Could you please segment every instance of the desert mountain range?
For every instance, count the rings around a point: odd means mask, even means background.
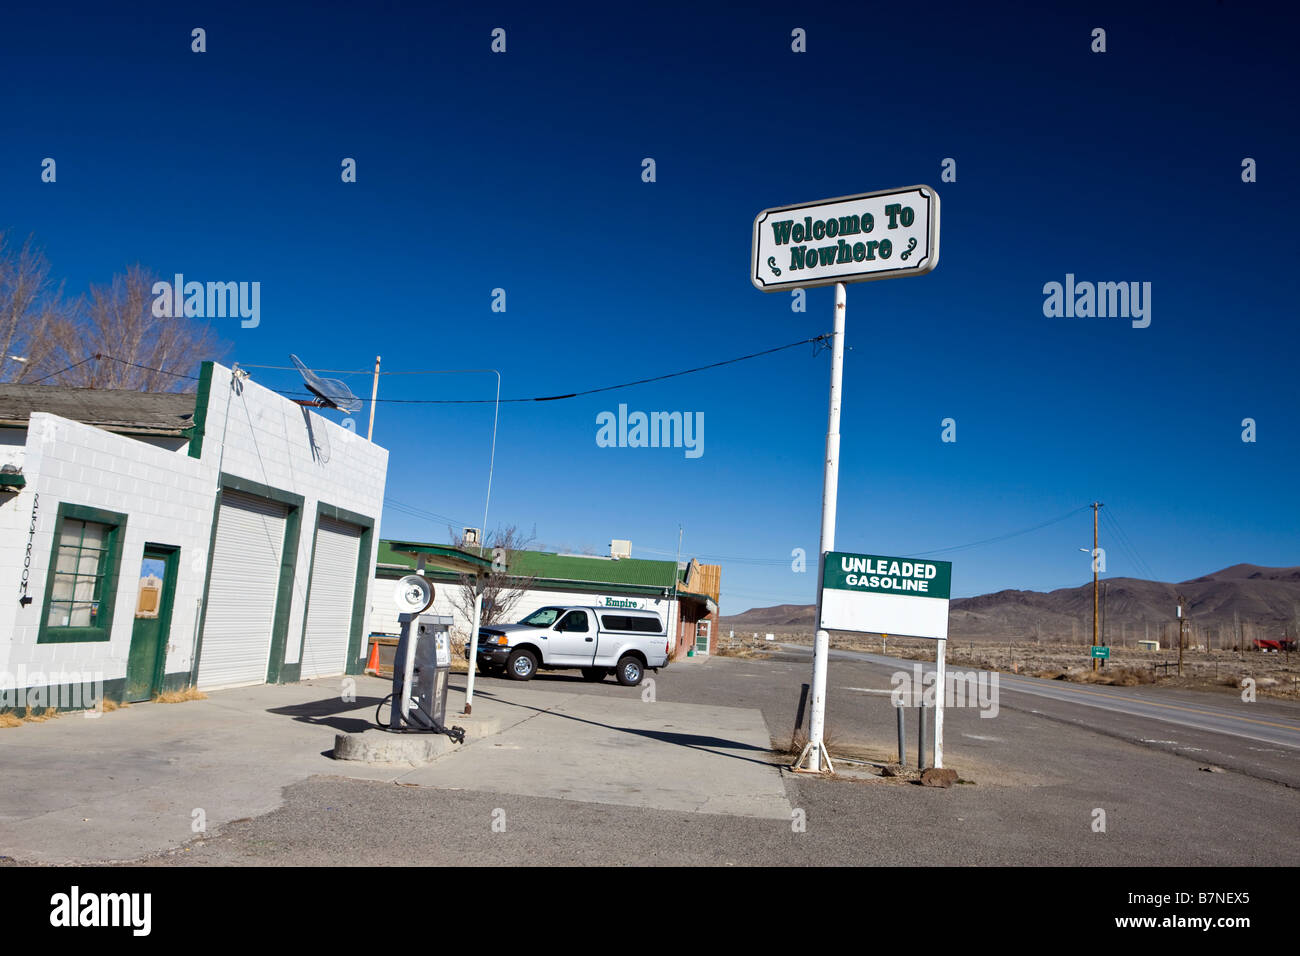
[[[1101,618],[1108,643],[1119,644],[1150,636],[1166,644],[1176,632],[1175,609],[1179,593],[1186,597],[1193,644],[1209,640],[1213,647],[1231,646],[1239,629],[1244,640],[1296,634],[1300,626],[1300,567],[1275,568],[1241,563],[1189,581],[1170,583],[1125,577],[1102,577],[1104,606]],[[1046,592],[1006,590],[950,602],[950,637],[954,639],[1087,640],[1092,626],[1092,581],[1080,586]],[[785,605],[754,609],[720,619],[719,631],[812,631],[815,605]]]

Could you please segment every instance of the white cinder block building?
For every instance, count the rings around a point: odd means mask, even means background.
[[[197,394],[183,395],[0,384],[0,589],[14,599],[0,602],[0,708],[60,706],[97,681],[107,699],[132,702],[192,684],[205,689],[359,672],[387,466],[388,451],[216,363],[203,363]]]

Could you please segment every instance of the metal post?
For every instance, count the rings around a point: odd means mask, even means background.
[[[1098,646],[1098,555],[1097,551],[1098,543],[1098,503],[1093,503],[1092,507],[1094,514],[1094,528],[1092,557],[1093,571],[1093,629],[1092,646]],[[1098,669],[1098,658],[1092,657],[1092,669],[1095,673]]]
[[[925,756],[925,749],[927,725],[927,713],[922,699],[919,708],[918,756],[917,767],[918,771],[926,769]]]
[[[935,768],[943,768],[943,722],[945,698],[945,663],[947,639],[937,641],[936,658],[936,701],[935,705],[933,755]]]
[[[905,706],[901,705],[896,707],[897,719],[897,728],[898,760],[900,767],[906,767],[905,738]]]
[[[484,553],[484,548],[486,544],[488,532],[487,522],[494,468],[495,454],[495,447],[499,414],[501,379],[500,371],[495,370],[488,370],[494,372],[498,379],[497,384],[496,397],[494,405],[494,421],[487,492],[485,499],[483,523],[480,533],[479,549],[481,557]]]
[[[828,423],[824,469],[822,520],[818,567],[818,582],[812,694],[809,741],[795,764],[795,769],[805,769],[811,772],[821,772],[824,756],[827,770],[834,772],[823,742],[828,658],[829,634],[821,625],[825,554],[834,550],[840,436],[839,432],[846,304],[846,288],[842,282],[835,285],[835,304]]]
[[[371,404],[367,437],[368,441],[373,440],[373,429],[377,397],[378,385],[378,379],[380,368],[380,363],[381,357],[377,355],[375,366],[373,383]]]
[[[475,574],[475,597],[470,644],[470,653],[468,662],[467,687],[464,714],[469,716],[472,712],[472,707],[481,617],[483,583],[481,574]]]

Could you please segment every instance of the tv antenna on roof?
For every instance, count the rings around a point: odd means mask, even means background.
[[[339,410],[351,414],[360,411],[363,402],[353,394],[346,384],[339,380],[319,377],[312,371],[295,355],[291,354],[290,358],[303,377],[307,388],[316,397],[315,401],[298,401],[300,405],[325,407]]]

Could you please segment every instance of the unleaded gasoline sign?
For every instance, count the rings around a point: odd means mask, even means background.
[[[829,630],[853,631],[939,639],[946,639],[948,634],[948,615],[951,586],[951,563],[897,557],[828,552],[824,560],[820,627]]]
[[[934,269],[939,259],[939,197],[931,187],[922,185],[763,210],[754,221],[751,280],[759,290],[769,291],[924,274]]]

